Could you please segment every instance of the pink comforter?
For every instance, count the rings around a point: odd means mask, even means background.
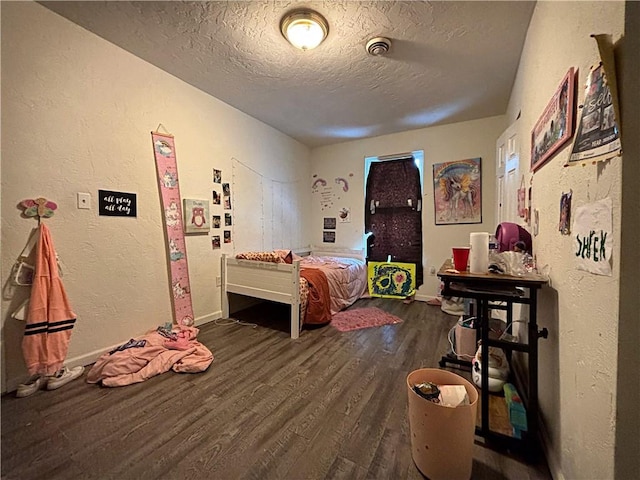
[[[331,300],[331,316],[354,303],[366,291],[367,287],[366,264],[361,260],[339,257],[322,257],[308,256],[302,258],[300,265],[302,269],[312,268],[321,269],[325,274],[327,278]]]

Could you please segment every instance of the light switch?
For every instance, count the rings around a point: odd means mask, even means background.
[[[91,195],[88,193],[77,193],[77,208],[80,209],[90,209],[91,207]]]

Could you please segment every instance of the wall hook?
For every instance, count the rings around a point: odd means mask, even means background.
[[[54,215],[54,212],[57,208],[57,204],[42,197],[38,197],[40,198],[23,200],[20,205],[25,209],[23,213],[27,217],[38,217],[38,223],[40,224],[42,218],[48,218]]]

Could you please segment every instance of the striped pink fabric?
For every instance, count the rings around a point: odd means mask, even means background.
[[[36,250],[35,269],[24,336],[22,344],[23,353],[29,374],[52,375],[62,368],[67,355],[71,332],[77,318],[71,308],[59,275],[54,246],[49,229],[45,224],[41,224]]]

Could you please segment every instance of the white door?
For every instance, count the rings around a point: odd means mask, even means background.
[[[517,191],[520,186],[521,182],[519,170],[519,144],[517,134],[517,120],[501,135],[497,141],[496,148],[496,204],[495,216],[497,223],[508,222],[519,223],[520,219],[517,212]]]
[[[495,213],[494,217],[496,221],[496,226],[503,222],[503,213],[504,191],[504,166],[506,162],[506,144],[503,139],[504,135],[503,135],[497,140],[496,155],[496,166],[495,170],[496,174],[496,179],[495,186],[496,184],[495,203]]]
[[[519,166],[519,143],[517,133],[517,120],[498,138],[496,145],[496,217],[497,224],[504,222],[509,222],[521,224],[522,218],[518,216],[517,207],[517,191],[520,187],[522,181]],[[513,313],[514,323],[512,333],[518,337],[520,341],[525,341],[526,329],[519,321],[528,317],[528,307],[520,304],[513,304]],[[499,318],[506,322],[506,312],[495,310],[491,313],[495,318]],[[522,355],[523,360],[527,362],[526,355]]]

